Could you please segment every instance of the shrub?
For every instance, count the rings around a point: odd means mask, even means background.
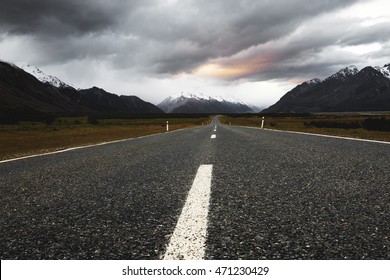
[[[385,119],[384,117],[379,118],[375,118],[369,117],[371,118],[367,118],[363,123],[363,127],[368,130],[386,131],[390,131],[390,120]]]
[[[361,124],[358,122],[346,122],[328,121],[313,121],[309,122],[304,122],[304,125],[308,127],[313,126],[319,128],[335,128],[348,129],[352,129],[361,128]]]

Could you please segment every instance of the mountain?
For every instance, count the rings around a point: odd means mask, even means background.
[[[175,96],[171,96],[167,98],[157,105],[162,110],[167,113],[252,113],[255,111],[247,105],[237,100],[218,97],[205,96],[201,94],[196,94],[182,93]]]
[[[377,71],[381,72],[384,76],[390,79],[390,64],[387,64],[382,67],[377,67],[379,66],[374,67]]]
[[[327,112],[348,112],[371,111],[390,111],[390,65],[388,64],[383,67],[366,67],[360,71],[354,66],[350,66],[343,69],[323,80],[315,79],[302,83],[284,95],[277,103],[262,111],[265,113],[283,113],[287,112],[292,113]]]
[[[81,90],[78,91],[80,95],[79,97],[78,104],[85,107],[97,112],[112,113],[112,114],[119,113],[124,114],[129,113],[136,114],[159,113],[163,113],[163,111],[154,105],[150,103],[146,102],[139,98],[135,96],[125,96],[123,95],[119,96],[115,94],[107,92],[102,89],[97,87],[93,87],[93,88]]]
[[[358,73],[359,71],[356,66],[352,65],[351,65],[340,70],[336,73],[325,79],[325,81],[331,81],[329,82],[340,81],[344,81],[352,77]]]
[[[40,81],[43,83],[46,83],[54,86],[58,88],[74,87],[65,83],[55,76],[49,75],[43,72],[43,71],[36,67],[28,64],[22,64],[17,66],[26,72],[29,73],[35,77]]]
[[[14,65],[6,63],[0,61],[0,111],[2,116],[6,114],[17,115],[22,115],[36,112],[52,113],[59,112],[72,114],[74,113],[86,110],[76,103],[68,96],[61,93],[59,89],[49,84],[43,83],[30,74],[19,68]]]
[[[252,110],[253,112],[257,113],[261,112],[264,108],[265,107],[255,106],[257,105],[248,104],[248,105]]]
[[[15,65],[0,61],[0,119],[16,121],[19,120],[33,120],[48,115],[69,115],[92,114],[133,114],[162,113],[162,110],[150,103],[146,102],[135,96],[119,96],[95,87],[84,90],[78,90],[56,79],[39,81],[35,76],[28,73]]]

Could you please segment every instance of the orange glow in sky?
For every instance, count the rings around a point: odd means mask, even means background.
[[[208,77],[210,77],[222,79],[234,79],[238,77],[245,76],[251,70],[241,66],[224,66],[219,64],[211,63],[210,64],[206,64],[199,67],[195,70],[194,74],[201,76]]]
[[[247,77],[257,73],[265,71],[267,67],[272,63],[272,57],[266,57],[259,55],[254,57],[243,59],[231,58],[227,58],[222,61],[217,61],[205,64],[202,65],[195,69],[194,74],[199,76],[230,80],[234,79],[238,79]]]

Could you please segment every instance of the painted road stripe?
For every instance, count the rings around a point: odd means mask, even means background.
[[[346,140],[356,141],[372,143],[386,144],[390,144],[390,142],[386,141],[375,140],[356,138],[341,136],[339,136],[323,134],[309,133],[305,132],[293,131],[286,130],[266,129],[268,128],[261,129],[256,127],[244,126],[237,126],[239,127],[253,129],[260,130],[273,131],[283,133],[288,133],[305,135],[314,136],[320,137],[331,138]]]
[[[216,138],[216,134],[212,134],[211,137],[211,139],[215,139]]]
[[[346,140],[358,141],[365,142],[373,143],[386,144],[390,144],[390,142],[384,141],[375,140],[365,139],[355,138],[340,136],[329,135],[323,134],[309,133],[305,132],[291,131],[286,131],[270,129],[263,129],[266,130],[280,132],[284,133],[288,133],[297,134],[314,136],[321,137],[332,138]]]
[[[198,170],[192,186],[190,190],[175,229],[171,238],[165,254],[163,258],[165,260],[176,260],[180,259],[191,260],[199,260],[204,258],[207,229],[207,223],[211,186],[212,171],[213,165],[209,164],[210,165],[201,165]]]

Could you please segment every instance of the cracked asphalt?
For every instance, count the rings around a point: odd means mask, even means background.
[[[390,219],[390,145],[229,126],[218,125],[215,139],[209,139],[215,126],[212,125],[60,153],[0,163],[0,190],[1,194],[0,215],[0,259],[160,259],[163,255],[182,209],[198,168],[202,164],[213,164],[213,168],[206,249],[206,259],[389,259]]]

